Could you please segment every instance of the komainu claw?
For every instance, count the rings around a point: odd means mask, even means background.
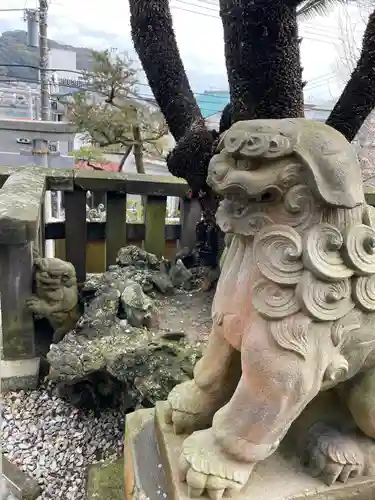
[[[178,435],[186,433],[185,432],[186,428],[183,421],[176,421],[178,422],[173,422],[173,430],[174,434]]]
[[[179,476],[180,481],[182,482],[186,481],[187,474],[190,468],[190,464],[188,462],[185,458],[183,454],[181,454],[179,460],[178,468]]]
[[[220,489],[222,490],[207,490],[208,495],[211,500],[220,500],[223,498],[224,492],[226,490]]]
[[[189,491],[197,495],[199,491],[203,491],[203,496],[212,500],[222,500],[223,497],[230,498],[242,489],[247,482],[254,466],[254,463],[248,463],[237,461],[225,453],[215,439],[212,429],[208,429],[195,432],[184,441],[179,463],[180,479],[185,479]]]
[[[168,405],[165,409],[164,413],[164,417],[165,423],[169,425],[172,424],[172,416],[173,412],[171,407]]]
[[[192,488],[189,484],[188,486],[188,497],[191,498],[198,498],[203,495],[204,489],[202,489]]]

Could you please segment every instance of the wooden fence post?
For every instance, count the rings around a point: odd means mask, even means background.
[[[127,198],[125,193],[117,193],[111,191],[107,193],[106,229],[106,268],[111,265],[115,264],[118,251],[126,245],[126,202]]]
[[[86,191],[77,188],[72,192],[65,192],[65,230],[66,252],[66,260],[75,266],[78,283],[83,283],[86,278],[86,205]]]
[[[166,205],[167,196],[148,196],[145,213],[145,250],[158,256],[159,258],[163,256],[165,247],[165,227]]]

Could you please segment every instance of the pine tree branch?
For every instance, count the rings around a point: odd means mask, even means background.
[[[189,84],[176,42],[168,0],[129,0],[131,19],[132,38],[137,52],[156,100],[177,143],[173,151],[168,155],[167,164],[171,173],[176,176],[185,178],[194,192],[201,190],[208,190],[206,182],[208,163],[212,156],[213,136],[207,129],[202,115]]]
[[[167,121],[170,130],[176,141],[182,138],[193,123],[204,121],[189,84],[179,52],[172,24],[172,20],[168,0],[130,0],[131,26],[134,45],[146,74],[147,78],[156,100]]]
[[[363,38],[361,54],[356,67],[353,72],[342,93],[326,122],[326,123],[340,132],[351,142],[355,137],[367,117],[375,107],[375,10],[369,17],[368,23]]]

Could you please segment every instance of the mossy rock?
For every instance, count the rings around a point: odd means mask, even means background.
[[[88,483],[87,487],[88,493],[87,500],[124,500],[124,483],[123,479],[124,473],[124,461],[123,457],[114,462],[107,461],[90,466],[88,472]]]

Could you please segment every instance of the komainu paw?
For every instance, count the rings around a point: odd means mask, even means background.
[[[321,478],[327,485],[331,485],[337,481],[345,483],[348,479],[360,476],[364,473],[365,459],[363,453],[353,437],[343,434],[334,428],[322,423],[318,423],[313,426],[309,430],[303,453],[303,463],[310,468],[312,476]]]
[[[244,487],[248,480],[254,464],[240,462],[232,458],[222,450],[215,440],[212,429],[203,430],[195,432],[184,441],[183,448],[179,463],[180,481],[187,481],[188,489],[188,497],[193,498],[205,496],[213,500],[219,500],[223,498],[230,498],[240,491]]]
[[[175,434],[190,434],[194,431],[204,429],[211,426],[213,417],[216,411],[224,404],[219,397],[211,396],[201,390],[196,384],[194,380],[191,380],[178,385],[171,391],[168,397],[168,405],[165,414],[165,420],[167,424],[173,424]]]

